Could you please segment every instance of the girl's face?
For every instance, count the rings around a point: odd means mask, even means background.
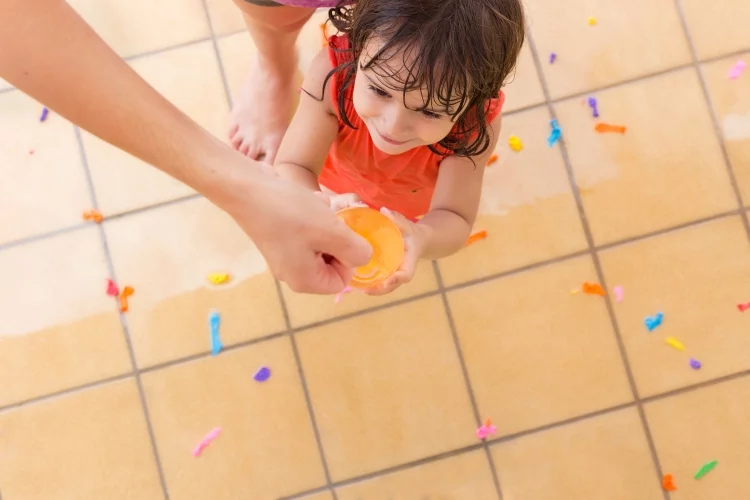
[[[450,116],[456,116],[455,111],[437,103],[430,103],[425,107],[426,88],[419,88],[407,91],[393,89],[403,89],[403,82],[408,75],[408,61],[404,61],[403,51],[395,54],[387,61],[379,64],[386,67],[387,71],[357,68],[353,92],[353,104],[356,111],[365,124],[376,147],[387,154],[396,155],[417,147],[436,144],[449,134],[455,123]],[[358,64],[365,65],[380,48],[381,44],[378,40],[371,40],[364,47]],[[378,76],[384,73],[391,74],[395,73],[395,77]]]

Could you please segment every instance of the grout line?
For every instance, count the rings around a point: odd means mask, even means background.
[[[247,33],[247,28],[240,28],[242,29],[235,30],[225,33],[221,34],[217,34],[216,37],[217,41],[223,39],[242,33]]]
[[[474,416],[475,422],[478,428],[482,423],[482,419],[473,389],[468,371],[467,365],[464,357],[454,320],[441,275],[437,262],[433,260],[431,264],[438,285],[444,310],[449,326],[450,332],[455,348],[456,353]],[[497,470],[493,458],[486,440],[481,440],[481,445],[486,455],[498,500],[503,500],[503,496]]]
[[[482,443],[475,444],[452,450],[413,461],[400,464],[376,471],[333,483],[330,487],[333,490],[368,480],[409,469],[460,455],[478,450],[482,448]],[[317,493],[327,490],[329,486],[316,488],[280,498],[277,500],[301,500],[313,493]]]
[[[291,328],[291,324],[287,306],[283,294],[281,283],[277,280],[275,280],[278,297],[280,302],[296,365],[307,408],[314,434],[326,482],[326,487],[330,489],[333,499],[338,500],[336,492],[333,488],[329,467],[326,458],[321,436],[307,382],[304,373],[301,357],[295,336],[295,331]]]
[[[4,406],[0,406],[0,413],[9,410],[39,402],[57,397],[63,396],[86,389],[93,388],[134,376],[133,372],[125,373],[71,387],[36,397],[8,404]],[[148,373],[171,367],[177,365],[194,361],[212,356],[211,351],[207,351],[195,354],[139,369],[138,373],[142,375]],[[275,340],[287,335],[288,331],[282,331],[261,337],[248,340],[235,344],[224,346],[221,352],[228,352],[253,345]]]
[[[193,200],[204,197],[198,193],[193,193],[176,198],[155,203],[154,204],[136,208],[113,214],[104,216],[104,223],[109,221],[116,220],[151,211]]]
[[[731,210],[704,217],[685,223],[631,237],[596,246],[595,251],[600,252],[621,246],[664,235],[668,233],[684,230],[721,219],[727,217],[740,215],[743,210],[738,209]]]
[[[565,101],[583,97],[599,92],[634,83],[655,78],[694,67],[695,62],[691,62],[648,73],[635,77],[618,81],[598,87],[594,87],[587,90],[549,99],[549,103],[556,104]],[[699,64],[709,64],[721,60],[739,56],[744,54],[750,51],[750,47],[744,49],[708,58],[698,61]],[[548,101],[542,101],[542,102],[523,108],[524,110],[544,104]],[[697,62],[697,55],[693,60]],[[502,113],[505,117],[508,113]],[[510,112],[515,113],[517,109]]]
[[[750,376],[750,368],[742,371],[734,373],[717,378],[711,379],[675,389],[643,398],[641,399],[644,404],[658,401],[681,395],[701,389],[742,378]]]
[[[709,57],[698,61],[696,54],[696,60],[701,64],[707,64],[722,60],[724,59],[728,59],[740,56],[745,55],[750,51],[750,47],[745,48],[726,53],[714,56]],[[681,9],[682,8],[678,8],[678,13],[681,18],[685,18]],[[692,38],[689,37],[688,40],[692,46]],[[687,21],[685,21],[685,26],[687,26]]]
[[[210,11],[207,4],[207,0],[202,0],[202,3],[205,13],[211,36],[210,38],[212,42],[213,48],[219,71],[225,95],[230,113],[233,106],[233,102],[224,65],[219,48],[216,34],[213,27]]]
[[[636,402],[633,401],[598,410],[581,415],[576,416],[563,420],[546,424],[530,429],[520,431],[507,435],[498,437],[488,441],[490,446],[494,446],[519,439],[528,436],[548,431],[603,416],[636,406]]]
[[[42,402],[59,397],[65,396],[85,390],[94,388],[111,383],[127,379],[133,376],[132,372],[125,373],[109,377],[105,379],[95,381],[72,387],[66,389],[16,402],[0,407],[0,414],[12,410],[25,406]]]
[[[291,329],[295,333],[301,333],[324,326],[343,321],[364,315],[388,309],[438,295],[439,292],[436,288],[435,290],[390,302],[369,308],[354,311],[344,314]],[[334,300],[332,295],[331,300]]]
[[[92,224],[87,222],[81,222],[74,225],[56,229],[51,231],[30,236],[0,244],[0,251],[6,250],[15,247],[33,243],[53,237],[84,229],[92,226]]]
[[[124,61],[129,62],[152,56],[195,45],[211,40],[210,36],[182,42],[177,44],[159,48],[141,53],[128,56],[123,58]]]
[[[139,369],[139,373],[143,374],[161,370],[177,365],[191,362],[206,358],[213,357],[212,351],[204,351],[181,358],[171,360]],[[270,341],[275,340],[286,335],[288,331],[282,331],[256,338],[247,340],[231,345],[223,345],[221,352],[223,353]]]
[[[532,428],[496,438],[483,443],[478,443],[407,462],[333,483],[333,488],[339,488],[395,473],[447,459],[482,449],[486,443],[490,447],[498,445],[531,435],[595,418],[636,406],[634,402],[629,402],[576,416],[560,421]],[[309,495],[323,491],[328,488],[322,486],[317,488],[303,491],[292,495],[280,498],[279,500],[301,500]]]
[[[147,427],[150,442],[154,459],[165,500],[169,500],[169,494],[163,469],[159,455],[155,436],[140,375],[127,321],[124,314],[120,312],[118,307],[118,312],[130,359]],[[97,198],[80,129],[76,126],[74,130],[79,149],[80,156],[93,208],[98,209]],[[105,231],[103,225],[97,224],[108,270],[111,279],[117,282],[114,266]],[[117,302],[113,301],[116,307]]]
[[[675,7],[677,11],[684,33],[689,45],[692,61],[691,66],[694,68],[699,81],[702,93],[709,112],[712,124],[722,155],[736,200],[737,204],[740,209],[744,207],[742,196],[728,153],[722,130],[719,121],[718,114],[711,99],[706,79],[699,60],[694,42],[691,36],[687,20],[684,11],[681,0],[674,0]],[[741,216],[746,232],[747,237],[750,241],[750,222],[745,211],[741,210]]]
[[[648,445],[656,475],[657,483],[660,487],[663,472],[658,455],[639,395],[633,372],[628,357],[623,338],[615,314],[610,294],[607,294],[604,299],[608,314],[628,381],[639,415]],[[558,146],[564,162],[566,172],[578,210],[581,222],[587,241],[591,258],[595,268],[598,280],[604,289],[608,289],[603,270],[585,211],[579,189],[577,185],[570,157],[568,153],[564,134],[560,140]],[[550,98],[550,92],[536,45],[529,29],[528,42],[548,106],[549,114],[552,119],[557,119],[556,110]],[[670,494],[661,488],[664,500],[670,500]]]
[[[451,292],[459,290],[510,276],[545,267],[576,258],[588,255],[589,250],[582,250],[543,261],[537,262],[509,270],[470,280],[445,287],[445,292]]]

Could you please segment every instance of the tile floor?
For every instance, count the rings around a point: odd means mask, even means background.
[[[330,298],[298,295],[275,283],[258,252],[225,215],[181,185],[53,115],[42,125],[36,120],[41,107],[0,80],[0,277],[0,497],[4,500],[198,499],[417,500],[737,499],[750,497],[749,446],[750,338],[735,304],[750,300],[750,256],[747,205],[750,195],[750,70],[734,81],[726,75],[738,58],[750,62],[749,3],[745,0],[720,0],[708,11],[703,1],[527,0],[530,31],[508,98],[497,163],[488,169],[478,225],[490,237],[437,264],[423,263],[414,282],[388,297],[348,296],[336,306]],[[68,0],[142,76],[209,131],[224,137],[231,101],[247,70],[253,48],[231,0]],[[210,357],[206,316],[211,307],[222,311],[224,353]],[[569,293],[586,280],[624,288],[624,301]],[[108,276],[136,289],[124,316],[103,289]],[[626,135],[598,135],[585,99],[595,95],[604,121],[628,126]],[[319,16],[308,25],[300,41],[303,66],[320,46]],[[205,433],[220,425],[224,433],[198,460],[190,452]],[[217,289],[204,283],[207,272],[230,271],[233,283]],[[476,439],[474,429],[489,416],[499,428],[486,443]],[[564,140],[553,148],[545,145],[551,117],[559,119]],[[100,227],[81,222],[81,212],[96,206],[108,217]],[[665,324],[648,334],[642,319],[663,310]],[[703,463],[716,459],[720,465],[702,480],[691,478]],[[662,473],[673,473],[678,489],[668,494],[660,488]],[[272,369],[270,381],[258,384],[251,376],[263,364]],[[526,149],[516,154],[506,145],[511,134],[521,137]],[[685,353],[663,343],[671,335],[685,343]],[[699,372],[689,367],[691,356],[704,364]]]

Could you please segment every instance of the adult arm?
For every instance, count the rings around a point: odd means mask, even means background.
[[[159,169],[195,189],[231,215],[256,244],[276,276],[299,292],[334,293],[344,288],[352,273],[351,268],[366,263],[372,249],[332,214],[326,205],[308,191],[273,175],[270,168],[244,157],[216,139],[163,98],[114,53],[64,0],[0,0],[0,77],[82,128]],[[334,260],[322,258],[324,253],[334,256]]]

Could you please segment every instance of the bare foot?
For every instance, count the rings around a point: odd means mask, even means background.
[[[233,147],[248,157],[273,164],[281,141],[291,120],[296,98],[294,88],[297,83],[296,62],[289,71],[280,72],[256,58],[233,106],[229,138]]]

